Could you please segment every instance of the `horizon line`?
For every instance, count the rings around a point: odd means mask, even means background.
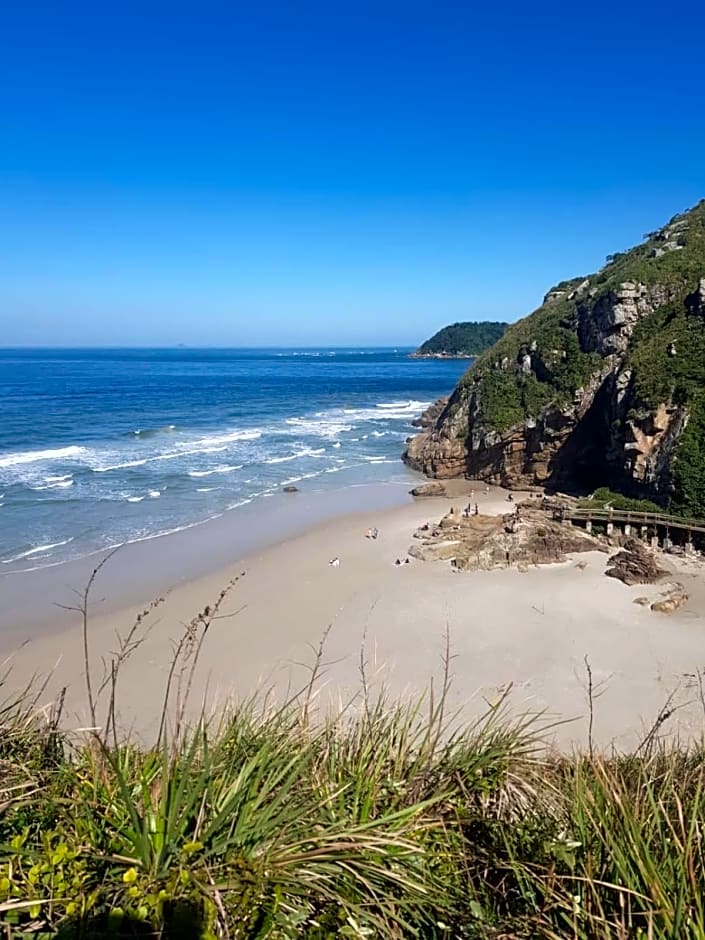
[[[179,343],[167,345],[119,345],[112,344],[70,345],[45,345],[23,344],[7,346],[0,345],[0,352],[20,350],[172,350],[265,350],[269,349],[286,350],[304,350],[337,349],[353,350],[358,349],[412,349],[417,348],[414,344],[404,343],[379,345],[362,343],[349,345],[345,344],[324,344],[290,345],[265,344],[261,345],[223,345],[219,344],[197,345],[183,344]]]

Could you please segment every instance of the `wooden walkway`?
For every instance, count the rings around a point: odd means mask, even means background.
[[[664,528],[668,531],[672,529],[684,531],[688,533],[705,533],[705,520],[694,519],[666,514],[649,512],[637,512],[628,510],[588,508],[567,508],[559,513],[561,519],[574,522],[612,523]]]

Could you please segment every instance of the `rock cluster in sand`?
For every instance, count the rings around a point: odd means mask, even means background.
[[[564,525],[551,519],[543,512],[523,504],[514,512],[502,516],[466,515],[459,511],[453,511],[442,518],[437,525],[427,524],[413,534],[416,541],[408,553],[419,560],[452,560],[454,567],[461,570],[488,569],[500,567],[535,565],[565,561],[567,554],[590,551],[605,551],[604,544],[581,529]]]
[[[668,573],[658,565],[654,557],[644,544],[633,538],[628,538],[624,543],[621,550],[610,558],[605,573],[608,577],[613,577],[630,586],[638,584],[654,584]]]

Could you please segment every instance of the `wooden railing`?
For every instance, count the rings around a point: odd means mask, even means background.
[[[688,532],[696,532],[705,533],[705,520],[695,519],[659,513],[616,509],[591,508],[585,507],[567,508],[559,513],[562,519],[573,521],[608,522],[647,526],[684,530]]]

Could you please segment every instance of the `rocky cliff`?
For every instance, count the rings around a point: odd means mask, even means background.
[[[409,465],[435,478],[466,476],[514,487],[540,485],[578,489],[609,485],[633,495],[647,496],[678,511],[705,515],[705,199],[690,211],[677,216],[634,249],[610,257],[597,274],[565,281],[550,290],[538,310],[512,326],[465,374],[436,423],[411,440],[404,456]]]

